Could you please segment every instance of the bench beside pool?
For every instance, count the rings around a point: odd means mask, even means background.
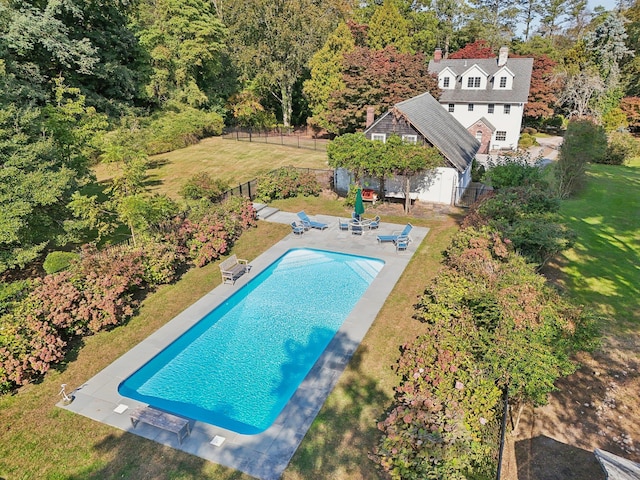
[[[141,422],[177,434],[180,445],[183,439],[190,434],[190,429],[189,420],[184,418],[161,411],[149,406],[136,408],[131,414],[130,419],[134,429],[140,421]]]
[[[234,254],[219,264],[220,269],[223,283],[227,283],[228,281],[234,284],[236,279],[246,273],[249,269],[248,261],[243,259],[238,259],[236,255]]]

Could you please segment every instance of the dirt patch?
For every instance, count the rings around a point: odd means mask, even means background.
[[[526,411],[521,425],[510,439],[509,457],[505,462],[503,479],[533,480],[546,479],[573,480],[596,480],[606,478],[593,454],[594,449],[599,448],[640,464],[640,418],[636,412],[640,412],[640,360],[638,353],[640,346],[640,335],[630,334],[623,338],[614,336],[604,337],[602,348],[591,354],[581,354],[578,359],[582,365],[576,373],[557,382],[558,391],[552,394],[547,405]]]

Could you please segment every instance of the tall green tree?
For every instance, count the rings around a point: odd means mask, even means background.
[[[352,51],[355,47],[355,41],[347,24],[342,21],[328,38],[323,47],[314,54],[309,62],[310,78],[304,82],[303,91],[308,101],[312,116],[308,121],[310,125],[325,129],[329,126],[326,118],[327,106],[331,92],[342,89],[344,85],[342,78],[344,55]]]
[[[313,0],[257,0],[250,2],[237,2],[230,4],[223,14],[223,18],[230,31],[229,38],[232,58],[239,67],[244,81],[254,81],[265,89],[272,98],[276,99],[281,109],[282,122],[286,127],[291,124],[294,102],[294,87],[304,76],[309,61],[315,52],[321,48],[330,32],[334,30],[342,17],[340,2]]]
[[[412,53],[411,44],[410,27],[410,23],[402,14],[395,0],[385,0],[382,6],[377,7],[369,22],[368,39],[368,46],[374,50],[381,50],[388,46],[394,46],[400,53]]]
[[[509,42],[514,35],[516,28],[516,20],[519,14],[518,4],[510,0],[470,0],[469,23],[475,27],[476,32],[476,38],[483,38],[487,40],[492,47],[496,48]]]
[[[67,240],[62,224],[71,216],[66,206],[73,193],[89,179],[86,151],[90,141],[104,126],[104,119],[84,105],[84,99],[76,89],[66,89],[61,83],[57,89],[57,95],[44,110],[11,102],[0,102],[0,199],[0,272],[17,267],[22,268],[37,257],[48,245],[61,245]],[[0,74],[0,91],[12,91],[17,87],[11,84],[15,77]]]
[[[172,100],[196,107],[205,107],[211,104],[215,94],[211,84],[219,74],[225,42],[225,29],[217,15],[211,2],[204,0],[141,0],[137,10],[135,26],[140,43],[149,54],[151,73],[149,81],[145,88],[148,96],[152,101],[161,106]]]

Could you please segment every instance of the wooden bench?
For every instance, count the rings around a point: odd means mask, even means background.
[[[222,262],[219,265],[222,276],[223,283],[227,283],[229,280],[233,285],[236,279],[248,271],[249,269],[248,261],[243,259],[238,259],[235,254],[230,257]]]
[[[183,439],[190,434],[190,429],[189,420],[153,408],[154,407],[140,407],[133,411],[130,416],[131,422],[134,428],[140,422],[169,431],[177,434],[180,445]]]

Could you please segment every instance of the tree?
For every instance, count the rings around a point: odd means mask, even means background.
[[[627,47],[625,43],[627,36],[624,25],[624,21],[620,15],[613,13],[609,13],[601,23],[591,32],[585,36],[585,42],[587,50],[591,55],[591,61],[597,68],[603,81],[607,86],[607,90],[611,90],[618,87],[620,80],[620,62],[628,55],[632,53]]]
[[[510,41],[516,28],[516,22],[519,12],[517,3],[509,0],[469,0],[470,9],[469,14],[471,18],[469,24],[476,28],[476,38],[482,38],[487,39],[488,43],[494,47],[498,47]]]
[[[272,98],[276,99],[281,108],[282,123],[286,126],[290,125],[292,116],[294,87],[301,79],[313,54],[318,50],[325,41],[327,36],[337,25],[341,16],[340,5],[336,2],[317,2],[313,0],[259,0],[251,2],[235,2],[222,14],[230,32],[229,38],[234,62],[239,66],[245,81],[253,80],[267,90]]]
[[[591,69],[586,69],[562,79],[564,83],[564,87],[559,96],[557,104],[567,109],[569,117],[585,118],[590,115],[598,115],[593,106],[593,101],[606,90],[601,78],[597,72]]]
[[[534,22],[540,13],[541,7],[539,0],[519,0],[519,17],[524,25],[523,32],[524,37],[525,41],[529,39],[531,32],[531,28]]]
[[[629,126],[636,129],[640,128],[640,97],[626,97],[622,99],[620,107],[626,115]]]
[[[355,41],[350,29],[345,22],[341,22],[327,40],[322,48],[313,55],[309,63],[310,71],[310,78],[304,82],[303,91],[307,99],[313,116],[308,119],[308,123],[324,129],[328,128],[328,123],[326,119],[327,106],[331,92],[342,89],[344,85],[342,78],[344,55],[352,51],[355,47]]]
[[[150,66],[152,73],[146,88],[147,95],[152,101],[161,106],[171,99],[193,106],[208,106],[211,100],[207,94],[211,91],[208,82],[212,82],[218,72],[225,40],[225,30],[217,16],[211,3],[205,0],[142,0],[137,10],[136,23],[137,35],[141,44],[149,54]]]
[[[73,193],[90,178],[86,151],[92,138],[104,127],[104,119],[84,104],[84,99],[77,90],[66,88],[60,79],[52,103],[43,110],[14,103],[4,103],[0,97],[0,188],[0,272],[17,267],[21,268],[33,260],[49,245],[63,244],[66,240],[63,223],[72,216],[66,206]],[[15,85],[13,76],[3,76],[0,72],[0,91],[11,92]]]
[[[370,173],[371,165],[379,158],[380,142],[375,143],[369,140],[361,133],[349,133],[340,136],[333,140],[327,147],[328,165],[333,168],[343,168],[353,173],[357,184],[364,174]]]
[[[343,79],[345,87],[331,93],[328,108],[329,132],[336,134],[353,132],[364,126],[367,106],[374,106],[376,114],[380,114],[398,102],[412,97],[417,92],[429,92],[437,99],[440,93],[435,76],[429,73],[423,54],[401,54],[393,47],[387,47],[383,50],[377,51],[359,47],[345,56]]]
[[[391,135],[386,142],[385,147],[384,165],[389,173],[404,176],[405,213],[409,213],[411,202],[411,181],[414,176],[418,174],[426,174],[427,171],[432,170],[444,163],[442,155],[436,147],[416,145],[403,142],[401,138],[397,135]]]
[[[494,58],[495,56],[494,50],[492,49],[487,41],[482,39],[479,39],[474,42],[468,44],[464,47],[449,55],[449,59],[477,59]]]
[[[370,20],[368,34],[368,44],[371,49],[376,50],[381,50],[388,46],[393,46],[401,53],[411,53],[411,37],[409,33],[410,26],[409,21],[404,18],[399,9],[395,0],[384,0],[383,6],[377,8]]]
[[[607,138],[603,127],[595,124],[589,120],[584,119],[571,121],[567,128],[556,167],[555,174],[558,192],[561,198],[567,198],[581,189],[586,178],[586,163],[591,162],[598,162],[606,157]]]
[[[534,58],[528,101],[525,105],[524,110],[524,115],[529,118],[539,120],[553,116],[554,112],[553,108],[557,100],[556,93],[558,85],[554,76],[554,67],[558,64],[545,55],[541,55]]]

